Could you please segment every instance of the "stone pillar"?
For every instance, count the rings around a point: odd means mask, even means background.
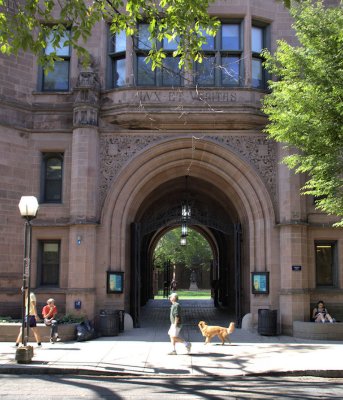
[[[292,334],[292,326],[294,320],[307,320],[310,316],[310,297],[308,287],[308,225],[306,220],[305,205],[305,197],[300,195],[300,190],[303,184],[303,177],[300,175],[296,175],[284,165],[279,165],[279,178],[280,230],[280,312],[282,332],[286,334]],[[280,144],[280,152],[282,157],[286,155]]]
[[[68,291],[66,295],[66,310],[71,313],[85,315],[91,319],[95,316],[95,283],[96,253],[96,227],[98,223],[98,200],[99,146],[98,121],[99,99],[99,86],[96,74],[92,69],[81,70],[75,90],[76,95],[74,104],[72,152],[70,211],[71,224],[69,238],[69,259],[68,282]],[[79,300],[82,308],[76,310],[75,305]]]

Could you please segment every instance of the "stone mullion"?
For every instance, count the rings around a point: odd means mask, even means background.
[[[248,7],[247,12],[244,19],[244,41],[243,39],[244,47],[243,52],[244,74],[244,87],[251,87],[252,77],[252,63],[251,40],[251,33],[252,19],[251,14],[250,7]]]

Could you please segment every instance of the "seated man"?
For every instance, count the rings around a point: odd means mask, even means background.
[[[51,298],[47,300],[47,305],[43,307],[42,311],[43,319],[44,317],[44,322],[46,326],[50,326],[51,330],[50,337],[50,343],[54,344],[55,341],[59,341],[58,332],[57,322],[54,318],[57,313],[57,308],[54,303],[55,303],[54,299]]]

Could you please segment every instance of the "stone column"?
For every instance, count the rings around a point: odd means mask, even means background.
[[[74,90],[76,95],[74,104],[71,177],[70,214],[71,224],[69,238],[69,259],[68,282],[68,291],[66,295],[66,309],[69,313],[86,315],[90,319],[94,317],[95,307],[96,229],[98,222],[98,194],[99,152],[98,116],[99,104],[99,84],[95,72],[91,69],[87,69],[80,72],[77,84]],[[81,301],[81,309],[75,309],[76,301]]]
[[[308,225],[306,220],[305,197],[300,195],[300,190],[303,184],[303,177],[300,175],[296,175],[284,165],[279,165],[279,178],[280,230],[280,308],[282,332],[286,334],[292,334],[292,325],[294,320],[308,320],[310,316],[310,299],[308,287]],[[282,157],[286,155],[279,144]]]

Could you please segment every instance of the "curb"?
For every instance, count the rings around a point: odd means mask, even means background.
[[[17,375],[65,375],[88,376],[120,377],[133,378],[171,378],[195,378],[214,377],[217,379],[227,379],[241,377],[288,377],[307,376],[325,378],[343,378],[343,370],[298,370],[276,371],[252,372],[240,373],[233,375],[221,375],[213,373],[192,375],[194,374],[150,374],[129,372],[96,370],[92,369],[76,368],[62,368],[50,367],[34,366],[30,365],[26,366],[22,366],[12,365],[14,366],[0,367],[0,374]]]

